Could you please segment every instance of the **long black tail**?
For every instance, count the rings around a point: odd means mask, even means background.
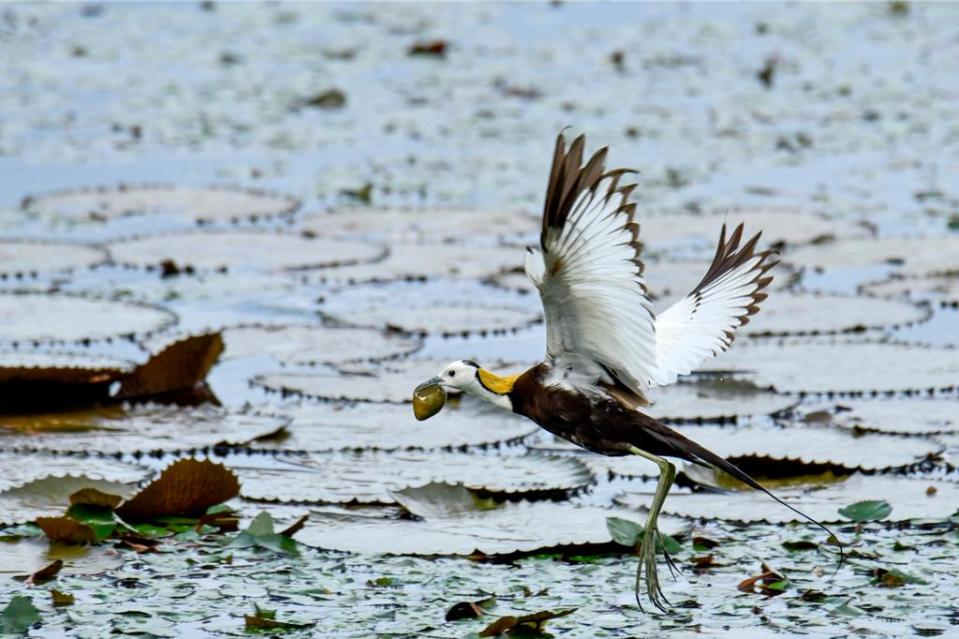
[[[723,471],[754,489],[761,491],[788,509],[825,531],[838,547],[839,553],[839,562],[837,566],[837,570],[841,567],[844,560],[844,550],[838,538],[827,526],[784,501],[760,484],[744,471],[735,465],[690,439],[658,422],[655,423],[663,430],[658,429],[652,434],[670,450],[671,454],[691,462],[712,467]]]

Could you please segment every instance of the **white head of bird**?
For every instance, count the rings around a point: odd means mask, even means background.
[[[439,412],[445,404],[447,390],[457,391],[478,397],[506,410],[512,411],[512,403],[509,394],[519,375],[501,377],[483,368],[472,360],[458,360],[450,363],[435,377],[418,386],[414,392],[414,412],[418,419],[425,420]]]

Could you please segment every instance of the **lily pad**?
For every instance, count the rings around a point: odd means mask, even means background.
[[[252,221],[291,216],[300,206],[300,202],[292,196],[259,190],[230,186],[184,187],[154,184],[122,185],[83,189],[66,190],[28,196],[21,202],[21,207],[29,212],[50,218],[77,221],[102,221],[133,215],[159,214],[190,218],[202,223]]]
[[[264,467],[256,467],[247,459],[227,460],[240,478],[243,497],[256,500],[290,502],[345,503],[394,503],[391,492],[432,482],[459,483],[469,488],[497,494],[556,497],[588,486],[594,478],[585,465],[572,458],[530,454],[522,456],[510,455],[481,455],[446,452],[403,452],[385,453],[372,451],[359,453],[310,455],[291,459],[278,458]]]
[[[704,252],[713,251],[723,223],[734,225],[744,221],[747,230],[763,231],[762,240],[764,244],[802,245],[833,237],[852,237],[866,235],[867,229],[846,220],[833,220],[798,209],[774,208],[756,208],[752,209],[724,210],[702,214],[687,212],[644,213],[641,222],[641,228],[644,244],[656,251],[662,251],[675,246],[697,248]]]
[[[706,260],[663,261],[659,260],[651,260],[646,263],[644,275],[649,295],[654,302],[654,310],[663,310],[678,299],[687,295],[702,279],[707,272],[711,262]],[[516,291],[525,294],[533,294],[538,292],[521,268],[500,273],[486,278],[486,282],[498,287]],[[783,290],[793,283],[794,276],[785,266],[780,263],[773,267],[769,273],[774,279],[767,289],[772,290]]]
[[[393,358],[409,354],[419,349],[423,345],[419,339],[399,333],[357,328],[336,328],[314,325],[285,325],[281,326],[241,326],[227,329],[224,333],[227,347],[226,358],[260,356],[270,356],[285,364],[338,363],[356,361],[373,361]]]
[[[456,448],[517,441],[537,431],[539,427],[529,420],[505,411],[486,406],[470,398],[464,398],[461,402],[448,404],[440,414],[426,422],[415,421],[410,405],[361,403],[345,406],[329,403],[316,404],[304,403],[292,409],[284,409],[284,414],[292,418],[287,436],[276,441],[268,440],[255,442],[255,447],[281,450],[319,452],[353,449],[403,450],[408,449]]]
[[[324,270],[315,276],[320,282],[353,284],[364,283],[381,283],[399,280],[423,280],[437,278],[461,278],[466,279],[484,277],[516,266],[522,263],[524,252],[516,247],[486,246],[469,246],[450,244],[394,244],[389,247],[389,252],[383,260],[373,263],[353,265]]]
[[[500,504],[479,500],[463,486],[430,484],[396,493],[395,497],[404,508],[421,520],[399,519],[313,508],[309,525],[296,536],[299,542],[319,548],[362,553],[402,555],[471,555],[477,552],[489,555],[521,553],[562,546],[612,543],[612,537],[605,524],[608,516],[635,516],[635,512],[553,502],[508,502]],[[660,520],[660,529],[668,534],[678,533],[685,526],[681,521],[663,516]]]
[[[784,487],[774,490],[778,496],[816,520],[827,522],[851,521],[839,511],[850,504],[865,500],[887,501],[892,507],[889,521],[905,521],[913,519],[946,519],[959,510],[959,483],[894,476],[866,476],[855,474],[839,482],[819,485]],[[685,517],[736,520],[734,521],[780,523],[805,520],[758,491],[744,490],[731,493],[713,493],[671,494],[665,501],[664,512]],[[616,503],[625,506],[639,506],[649,499],[647,494],[627,493],[616,497]]]
[[[703,380],[693,383],[685,383],[655,388],[650,391],[651,406],[640,409],[645,413],[658,419],[674,422],[720,422],[735,421],[741,417],[751,417],[781,413],[797,404],[796,398],[759,388],[747,382],[738,382],[727,380]]]
[[[761,312],[740,330],[751,336],[819,335],[865,331],[869,329],[899,327],[927,320],[931,315],[931,309],[902,301],[871,297],[808,293],[792,293],[781,292],[770,295],[762,304]]]
[[[40,382],[45,381],[55,382],[99,384],[106,380],[111,381],[118,379],[135,368],[135,363],[105,356],[62,352],[0,352],[0,382],[5,383],[15,379]]]
[[[171,312],[159,307],[136,303],[85,297],[60,293],[54,294],[39,292],[0,292],[0,317],[2,321],[0,328],[0,342],[14,343],[35,342],[82,342],[124,337],[144,336],[168,327],[176,322],[176,316]]]
[[[266,231],[217,231],[168,233],[112,242],[107,248],[113,260],[126,265],[148,268],[171,264],[179,270],[191,269],[203,271],[244,268],[250,268],[270,271],[312,269],[374,261],[385,256],[385,248],[367,242],[321,239],[295,234]]]
[[[118,406],[65,413],[0,417],[0,448],[10,450],[81,451],[98,454],[111,454],[141,452],[170,452],[209,448],[220,444],[240,445],[275,432],[288,424],[288,418],[245,412],[232,412],[210,406],[182,407],[145,404],[126,408]]]
[[[470,284],[453,284],[445,281],[429,283],[402,282],[383,286],[360,286],[337,292],[325,298],[319,308],[320,313],[328,319],[348,325],[397,330],[411,333],[447,336],[503,334],[525,328],[543,320],[539,301],[487,287]]]
[[[254,378],[252,383],[271,391],[324,400],[344,400],[374,402],[407,403],[412,402],[413,389],[419,382],[436,376],[450,362],[437,360],[403,360],[379,363],[376,367],[345,369],[340,373],[282,372],[263,375]],[[526,369],[518,366],[516,373]]]
[[[784,253],[783,259],[790,264],[827,269],[876,265],[891,265],[898,274],[905,276],[920,276],[959,273],[959,235],[952,234],[931,237],[864,239],[851,239],[838,242],[830,242],[798,248]]]
[[[538,230],[540,223],[539,216],[518,212],[447,210],[388,211],[349,210],[341,212],[315,214],[303,216],[303,227],[320,235],[332,235],[346,237],[371,237],[404,242],[422,242],[475,241],[479,238],[493,239],[531,234]]]
[[[830,417],[830,423],[838,427],[864,431],[910,435],[921,435],[945,433],[959,433],[959,402],[954,398],[897,398],[888,400],[862,400],[844,399],[840,404],[841,409]],[[818,411],[815,406],[809,406],[808,412]],[[834,406],[826,404],[821,407],[828,409]]]
[[[864,285],[861,289],[870,294],[895,298],[904,297],[911,299],[922,299],[931,298],[939,301],[944,304],[954,305],[959,302],[959,277],[952,275],[935,276],[912,278],[906,278],[900,277]]]
[[[783,428],[769,425],[752,424],[744,427],[720,428],[705,426],[683,426],[676,428],[679,432],[723,457],[732,459],[753,458],[774,461],[793,461],[802,464],[826,465],[852,471],[856,469],[871,471],[906,468],[922,461],[941,450],[942,446],[932,440],[873,434],[854,435],[848,431],[829,427],[808,426]]]
[[[93,478],[80,475],[66,475],[64,476],[45,476],[15,487],[10,488],[0,493],[0,523],[11,524],[30,522],[39,517],[56,517],[62,515],[70,504],[69,497],[79,490],[93,488],[105,493],[127,497],[137,490],[135,483],[124,483]]]
[[[66,272],[95,265],[106,261],[108,255],[102,248],[81,244],[61,242],[21,240],[17,239],[1,239],[0,244],[0,279],[19,278],[41,274]]]
[[[700,368],[699,372],[728,372],[744,376],[759,386],[769,386],[782,393],[869,395],[887,393],[954,389],[959,381],[959,358],[956,350],[883,342],[853,341],[810,341],[793,339],[774,342],[741,343]]]
[[[45,477],[63,477],[69,475],[77,476],[83,475],[93,479],[124,483],[136,483],[147,477],[151,472],[143,467],[109,458],[73,456],[58,456],[42,454],[0,452],[0,465],[3,469],[3,474],[0,478],[0,492]]]

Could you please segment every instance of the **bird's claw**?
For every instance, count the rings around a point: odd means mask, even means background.
[[[646,593],[651,603],[662,613],[668,614],[672,606],[664,594],[659,583],[656,559],[656,540],[659,534],[653,527],[648,527],[644,532],[640,552],[640,561],[637,569],[635,595],[638,606],[643,610],[640,594],[640,590],[644,570],[646,574]],[[667,564],[673,572],[673,564],[667,553]]]

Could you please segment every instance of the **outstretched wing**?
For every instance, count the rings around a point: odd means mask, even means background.
[[[564,366],[574,379],[586,375],[589,382],[602,384],[628,403],[646,404],[645,393],[655,368],[654,316],[646,293],[638,225],[634,222],[635,206],[629,199],[636,184],[623,184],[622,179],[630,170],[605,171],[606,148],[600,150],[583,165],[584,137],[577,137],[567,152],[563,134],[558,138],[548,186],[541,231],[540,250],[529,248],[526,260],[526,273],[540,291],[546,318],[548,355],[557,369]]]
[[[722,230],[715,257],[702,281],[684,298],[661,313],[655,320],[655,368],[650,379],[652,385],[663,385],[675,382],[678,375],[688,374],[705,360],[727,350],[734,340],[736,328],[748,323],[749,316],[758,312],[760,302],[768,296],[763,291],[774,278],[766,274],[776,263],[770,250],[755,252],[761,233],[754,236],[740,248],[744,224],[740,224],[727,241],[725,224]]]

